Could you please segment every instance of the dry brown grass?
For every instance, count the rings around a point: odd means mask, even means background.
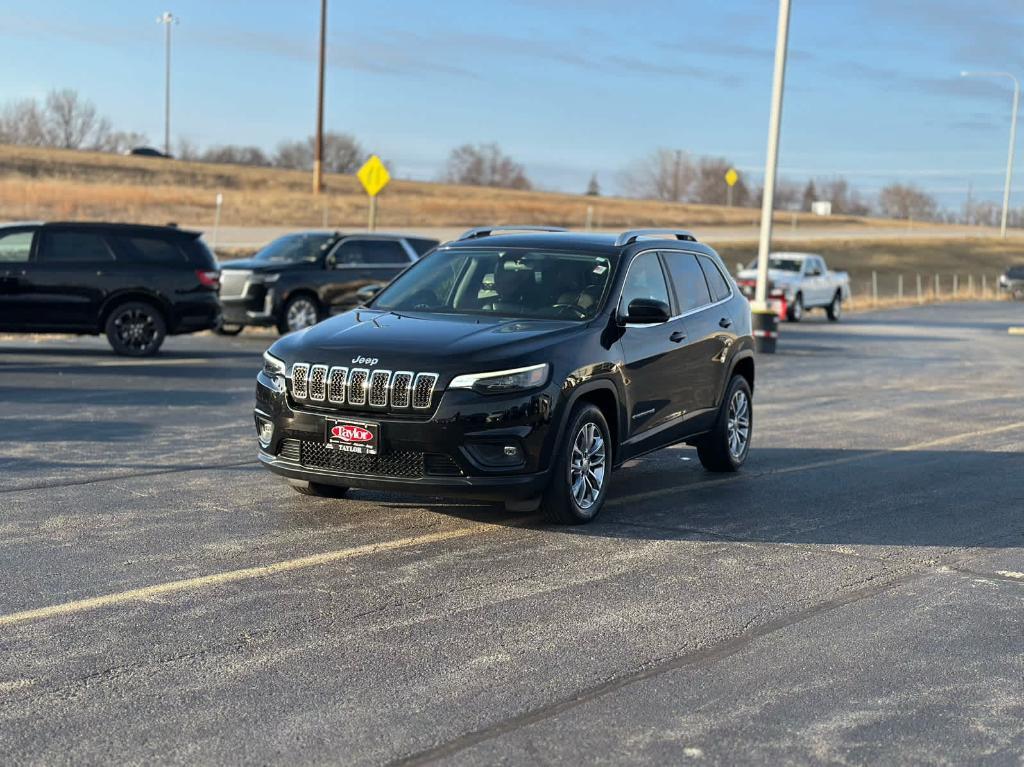
[[[158,223],[173,221],[191,224],[212,222],[216,192],[225,194],[221,222],[224,226],[320,226],[326,205],[331,226],[364,227],[368,203],[354,175],[327,175],[327,193],[317,198],[310,193],[310,175],[301,171],[195,163],[74,151],[0,146],[0,220],[47,219],[100,219]],[[487,222],[583,226],[589,206],[593,206],[593,225],[602,227],[756,225],[759,213],[753,209],[509,190],[395,180],[380,197],[379,224],[383,227],[426,227],[469,226]],[[796,213],[797,221],[817,225],[874,225],[876,220],[847,217],[823,218]],[[795,214],[779,213],[778,221],[790,224]]]
[[[916,297],[917,275],[921,275],[923,292],[926,296],[933,292],[935,275],[940,275],[940,296],[952,295],[954,275],[957,279],[958,294],[967,292],[972,284],[979,292],[983,284],[988,287],[988,297],[994,295],[998,277],[1010,263],[1024,262],[1024,245],[1019,241],[1006,241],[995,238],[936,238],[923,239],[837,239],[788,241],[776,240],[772,249],[819,253],[824,256],[831,269],[849,272],[855,302],[861,302],[872,294],[872,272],[877,274],[879,296],[893,296],[898,293],[899,275],[903,276],[904,295]],[[715,243],[716,249],[731,269],[738,262],[748,263],[756,257],[757,245],[746,242],[736,243]]]

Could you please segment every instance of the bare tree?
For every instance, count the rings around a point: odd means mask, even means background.
[[[700,203],[725,205],[728,201],[728,187],[724,177],[733,165],[727,158],[715,157],[704,157],[699,160],[696,179],[691,200]],[[732,202],[734,206],[747,206],[750,201],[750,191],[741,177],[733,187]]]
[[[199,159],[204,162],[256,166],[266,166],[272,164],[261,148],[253,146],[221,145],[208,148],[203,152]]]
[[[37,102],[33,98],[6,103],[0,111],[0,143],[33,146],[41,146],[47,143],[46,119]]]
[[[698,171],[689,154],[681,150],[659,148],[649,156],[634,164],[621,174],[620,182],[624,190],[632,196],[678,202],[689,198],[698,175]]]
[[[496,143],[474,145],[465,144],[452,150],[447,161],[445,179],[450,183],[518,189],[531,189],[532,185],[525,173],[524,167],[502,152]]]
[[[356,171],[367,158],[367,153],[355,138],[350,134],[335,132],[326,132],[323,137],[323,167],[326,172],[339,173],[351,173]],[[315,144],[315,138],[311,136],[305,140],[291,141],[283,141],[278,144],[272,163],[279,167],[308,170],[312,168]]]
[[[149,141],[146,135],[140,132],[112,131],[100,138],[95,148],[101,151],[123,154],[135,147],[146,145]]]
[[[175,156],[179,159],[185,161],[198,161],[201,155],[197,144],[189,138],[183,136],[178,138],[175,152]]]
[[[74,149],[87,148],[98,148],[110,131],[109,121],[99,116],[94,104],[90,101],[80,98],[77,92],[71,89],[52,90],[46,97],[44,108],[46,131],[49,138],[48,144],[61,148]]]
[[[817,201],[818,197],[818,193],[815,185],[813,179],[807,181],[807,184],[804,189],[802,197],[801,209],[805,211],[810,211],[812,207],[813,202]]]
[[[879,194],[878,203],[882,215],[891,218],[923,220],[930,220],[936,217],[937,211],[937,203],[934,198],[915,186],[895,183],[883,188]]]

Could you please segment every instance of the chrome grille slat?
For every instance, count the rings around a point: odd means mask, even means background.
[[[316,401],[323,401],[326,399],[327,385],[326,387],[328,368],[326,365],[315,365],[310,368],[308,393],[309,399]]]
[[[431,406],[433,391],[439,375],[431,373],[421,373],[416,376],[413,388],[412,401],[412,405],[414,409],[427,409]]]
[[[369,406],[382,408],[388,406],[388,394],[391,377],[391,371],[387,370],[374,370],[369,377],[368,396]]]
[[[348,372],[348,367],[332,367],[328,377],[328,400],[333,404],[343,404],[345,400]]]
[[[383,369],[355,368],[298,362],[292,365],[290,378],[291,394],[295,400],[339,406],[345,405],[376,410],[392,409],[397,410],[429,410],[434,404],[434,396],[439,377],[438,373],[417,373],[410,371],[392,371]]]
[[[365,405],[367,398],[367,382],[369,377],[370,371],[364,368],[353,368],[351,371],[348,388],[348,403],[354,405]]]
[[[306,399],[308,396],[308,383],[309,365],[305,363],[295,363],[292,368],[292,384],[293,396],[298,399]]]
[[[391,406],[395,408],[409,408],[411,392],[411,385],[414,378],[414,373],[409,371],[399,371],[394,374],[391,383]]]

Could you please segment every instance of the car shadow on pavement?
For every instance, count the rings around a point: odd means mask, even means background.
[[[759,448],[743,471],[732,475],[707,474],[697,464],[681,467],[666,460],[665,454],[616,472],[606,507],[596,522],[576,527],[554,527],[528,515],[507,513],[500,505],[384,502],[381,508],[416,506],[469,521],[541,529],[547,533],[638,540],[682,540],[842,546],[1010,547],[1024,545],[1024,515],[1020,506],[1024,493],[1024,460],[1017,452],[880,450],[874,451]]]

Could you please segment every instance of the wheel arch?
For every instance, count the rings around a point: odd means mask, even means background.
[[[753,351],[748,350],[743,350],[736,355],[731,364],[729,375],[726,381],[726,387],[735,375],[741,375],[746,379],[752,394],[755,387],[755,364]]]
[[[555,445],[561,444],[567,424],[573,410],[579,402],[585,402],[595,405],[603,414],[611,432],[612,452],[612,464],[616,462],[620,452],[621,438],[624,433],[620,400],[617,389],[612,381],[605,379],[599,379],[579,385],[567,400],[559,425]]]
[[[175,317],[170,303],[163,297],[158,294],[136,289],[119,292],[107,297],[101,305],[97,320],[97,331],[102,333],[111,314],[117,307],[129,302],[140,302],[152,305],[160,312],[170,334],[175,321]]]

